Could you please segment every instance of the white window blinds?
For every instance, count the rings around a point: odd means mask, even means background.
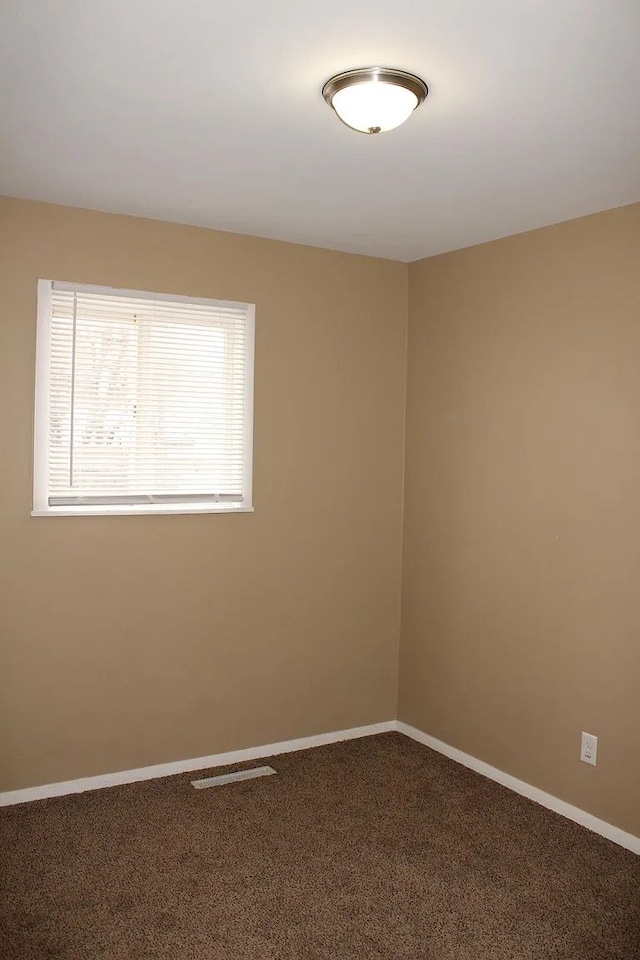
[[[253,306],[248,304],[210,301],[41,281],[39,288],[38,371],[36,423],[35,512],[63,510],[145,506],[250,509],[253,375]]]

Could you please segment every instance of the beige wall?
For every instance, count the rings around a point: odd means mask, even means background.
[[[204,230],[9,199],[0,203],[0,408],[2,412],[0,479],[0,791],[196,756],[389,719],[395,715],[398,653],[407,267],[401,264]],[[39,277],[257,302],[254,515],[84,518],[30,518],[36,281]]]
[[[442,740],[640,836],[640,204],[412,264],[410,270],[404,567],[399,716]],[[578,761],[581,730],[599,735],[599,762],[595,769]]]
[[[640,205],[407,265],[187,227],[14,200],[0,201],[0,408],[3,412],[0,486],[0,791],[168,761],[384,720],[396,716],[407,300],[409,327],[402,638],[398,714],[404,721],[638,835],[640,830]],[[41,277],[257,302],[254,515],[35,519],[30,518],[36,278]],[[601,737],[596,769],[577,760],[582,729]]]

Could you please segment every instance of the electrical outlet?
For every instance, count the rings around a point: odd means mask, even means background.
[[[594,766],[596,765],[598,740],[597,736],[582,731],[581,750],[580,760]]]

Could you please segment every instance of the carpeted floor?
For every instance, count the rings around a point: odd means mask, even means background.
[[[273,758],[278,775],[197,792],[188,782],[200,772],[0,810],[0,892],[2,907],[0,954],[4,960],[159,958],[178,960],[484,960],[636,960],[640,957],[640,858],[395,733]]]

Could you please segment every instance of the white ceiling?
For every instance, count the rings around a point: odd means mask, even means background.
[[[204,226],[402,260],[412,260],[638,200],[640,196],[640,2],[634,0],[274,0],[4,0],[0,5],[0,193]],[[336,71],[369,64],[395,66],[420,74],[429,84],[430,97],[402,128],[372,138],[343,127],[321,98],[322,83]]]

